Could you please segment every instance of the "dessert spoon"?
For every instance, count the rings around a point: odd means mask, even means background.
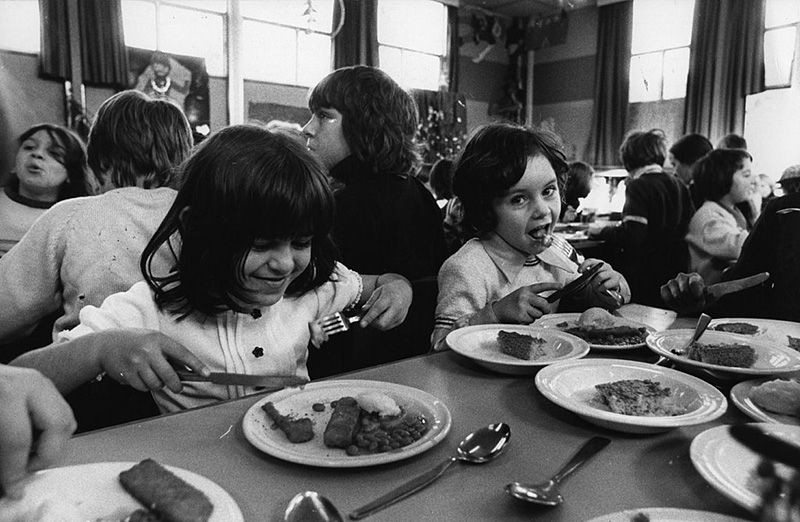
[[[286,522],[342,522],[343,519],[338,510],[329,499],[314,491],[307,491],[296,494],[291,500],[287,506],[283,520]]]

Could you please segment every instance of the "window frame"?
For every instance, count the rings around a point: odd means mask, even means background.
[[[765,24],[762,35],[762,42],[764,55],[763,57],[765,68],[767,63],[766,46],[767,34],[790,28],[794,28],[794,43],[792,51],[792,58],[789,63],[789,73],[787,82],[778,84],[767,84],[767,77],[764,78],[764,89],[766,90],[787,88],[792,86],[795,81],[795,73],[796,65],[795,63],[798,59],[798,38],[800,38],[800,19],[794,21],[768,27],[765,19]],[[768,2],[771,0],[764,0]]]

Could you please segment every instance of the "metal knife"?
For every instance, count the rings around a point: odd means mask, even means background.
[[[579,277],[560,289],[546,297],[547,303],[552,303],[559,299],[569,296],[583,289],[591,280],[600,269],[604,263],[597,263],[588,269]]]
[[[705,295],[715,300],[727,294],[736,292],[759,285],[769,279],[770,275],[767,271],[755,275],[739,279],[717,283],[710,285],[705,288]]]
[[[212,372],[208,377],[191,371],[176,368],[175,370],[182,382],[208,382],[225,385],[238,385],[254,387],[261,387],[271,389],[280,389],[291,386],[296,386],[307,384],[308,380],[295,376],[255,375],[220,372]]]

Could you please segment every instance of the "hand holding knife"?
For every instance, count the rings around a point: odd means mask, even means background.
[[[761,284],[768,280],[770,275],[767,271],[755,275],[739,279],[717,283],[705,287],[704,293],[707,300],[715,301],[725,295],[747,289]]]

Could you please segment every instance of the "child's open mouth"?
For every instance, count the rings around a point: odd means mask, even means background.
[[[546,247],[550,245],[552,241],[552,237],[549,232],[550,224],[548,223],[532,229],[527,234],[535,241],[540,243]]]

